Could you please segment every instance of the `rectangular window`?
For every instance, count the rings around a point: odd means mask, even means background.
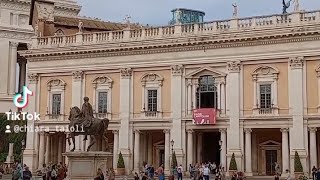
[[[148,90],[148,111],[152,112],[156,112],[157,110],[157,90]]]
[[[260,108],[267,109],[267,108],[271,108],[272,104],[271,99],[271,84],[262,84],[264,85],[260,85]]]
[[[60,115],[61,109],[61,94],[53,94],[52,97],[52,114],[55,115]]]
[[[107,92],[99,92],[98,95],[98,113],[107,113]]]

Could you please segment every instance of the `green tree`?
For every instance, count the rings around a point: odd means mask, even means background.
[[[117,168],[125,168],[124,160],[121,152],[120,151],[117,165]]]
[[[301,163],[299,155],[297,151],[295,151],[294,164],[294,172],[303,172],[303,168]]]
[[[236,162],[234,153],[233,152],[230,163],[229,170],[232,170],[236,171],[237,169],[237,163]]]
[[[174,169],[178,166],[177,161],[176,155],[174,150],[172,155],[172,159],[171,163],[172,161],[171,165],[172,169]]]
[[[4,162],[6,159],[7,154],[9,149],[9,143],[14,143],[14,154],[15,160],[21,160],[22,151],[22,147],[21,142],[26,137],[26,133],[21,132],[17,133],[11,132],[13,133],[5,133],[6,129],[6,126],[9,125],[11,126],[11,130],[15,125],[22,126],[26,125],[27,121],[22,121],[24,120],[18,121],[11,121],[7,120],[7,118],[5,114],[0,114],[0,162]]]

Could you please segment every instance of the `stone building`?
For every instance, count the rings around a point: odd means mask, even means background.
[[[30,0],[2,0],[0,3],[0,47],[1,51],[0,62],[1,63],[0,70],[0,80],[1,84],[0,89],[0,113],[8,112],[9,110],[16,111],[17,108],[13,105],[12,100],[13,94],[20,93],[23,86],[26,82],[26,74],[27,62],[25,58],[18,56],[17,51],[28,49],[28,44],[31,45],[31,37],[34,36],[34,32],[33,27],[29,25],[29,21],[31,2]],[[55,0],[55,14],[61,16],[76,16],[80,10],[80,6],[78,6],[74,0]]]
[[[293,172],[293,160],[295,152],[299,153],[305,173],[310,173],[311,166],[319,166],[320,134],[317,130],[320,125],[320,83],[319,79],[320,63],[319,45],[320,11],[296,11],[288,14],[251,17],[191,24],[182,24],[158,27],[145,27],[82,19],[70,28],[68,24],[57,24],[57,17],[42,11],[53,9],[53,4],[36,1],[32,18],[33,25],[43,22],[39,32],[45,36],[32,38],[32,45],[29,50],[18,53],[28,61],[28,87],[36,95],[31,97],[28,108],[29,112],[38,111],[41,115],[41,121],[34,123],[38,127],[49,127],[50,133],[28,133],[28,150],[24,156],[25,162],[35,170],[44,163],[66,161],[61,154],[71,149],[66,142],[64,133],[56,131],[55,126],[67,126],[70,107],[76,106],[80,107],[84,96],[89,97],[96,117],[106,117],[110,119],[108,145],[101,140],[95,145],[95,150],[112,151],[114,160],[108,165],[115,166],[119,152],[123,154],[127,173],[139,170],[143,161],[156,166],[164,164],[165,170],[169,170],[171,153],[176,152],[178,162],[186,169],[189,164],[205,161],[215,162],[228,169],[231,156],[234,152],[238,168],[248,175],[274,175],[274,162],[279,163],[283,172],[287,169]],[[216,124],[198,125],[193,123],[193,109],[212,108],[216,109]],[[84,150],[89,143],[77,137],[76,151]],[[105,28],[87,27],[93,23]],[[79,21],[77,17],[69,21]]]

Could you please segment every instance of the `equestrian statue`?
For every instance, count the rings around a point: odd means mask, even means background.
[[[106,142],[108,145],[107,130],[109,123],[109,119],[105,118],[101,119],[93,117],[93,110],[92,106],[89,102],[89,98],[88,97],[84,97],[84,102],[82,106],[81,110],[77,106],[70,108],[69,118],[68,119],[70,120],[69,127],[69,133],[70,131],[69,137],[67,137],[69,145],[71,145],[70,139],[72,139],[73,147],[71,150],[72,153],[75,149],[75,136],[81,135],[85,135],[84,139],[82,140],[86,141],[87,140],[87,136],[90,136],[90,144],[87,149],[87,151],[90,151],[90,148],[96,143],[96,139],[102,137]],[[73,130],[78,129],[79,129],[80,126],[83,131],[76,132]]]

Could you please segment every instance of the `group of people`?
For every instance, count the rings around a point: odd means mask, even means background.
[[[146,180],[148,179],[153,180],[155,176],[156,175],[157,175],[159,180],[163,180],[165,179],[164,174],[164,169],[163,165],[159,166],[156,170],[153,165],[145,163],[143,163],[143,171],[139,172],[140,173],[136,172],[134,174],[134,179],[137,180]]]
[[[67,172],[68,170],[66,164],[62,164],[62,162],[61,162],[57,165],[58,164],[49,165],[43,164],[43,166],[41,170],[39,171],[38,172],[39,175],[41,175],[43,180],[62,180],[66,178],[67,176]]]
[[[313,166],[312,171],[313,180],[320,180],[320,168],[315,168],[317,167]]]
[[[213,177],[213,179],[218,180],[225,180],[225,173],[224,166],[223,168],[220,164],[218,167],[215,163],[207,162],[209,163],[200,163],[202,164],[196,163],[195,165],[189,164],[189,167],[190,179],[195,180],[209,180],[211,174]]]
[[[105,178],[105,177],[109,180],[115,180],[115,173],[113,168],[107,169],[105,173],[105,175],[103,172],[101,168],[98,168],[97,174],[94,179],[95,180],[104,180]]]
[[[12,175],[12,180],[31,180],[32,176],[32,174],[29,168],[26,164],[22,165],[19,161],[15,161],[13,165],[12,166],[11,170],[8,169],[8,165],[6,168],[7,168],[6,170],[2,168],[1,169],[1,174],[7,173],[11,171]]]

